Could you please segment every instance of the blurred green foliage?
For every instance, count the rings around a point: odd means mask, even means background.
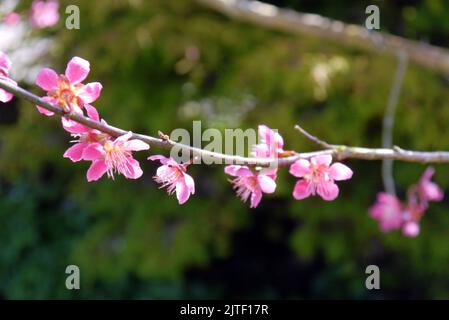
[[[235,197],[221,166],[191,166],[190,171],[196,182],[197,193],[181,207],[150,179],[158,165],[145,161],[145,154],[138,154],[146,175],[138,181],[127,181],[121,177],[88,184],[84,176],[89,163],[72,163],[61,156],[71,140],[56,118],[44,118],[27,102],[16,100],[18,112],[17,122],[0,124],[0,294],[7,298],[187,298],[225,297],[230,294],[225,283],[211,284],[204,275],[216,264],[232,258],[238,248],[246,245],[235,236],[253,229],[258,216],[270,216],[259,231],[269,242],[285,247],[296,264],[315,268],[304,289],[301,281],[287,294],[272,283],[262,297],[379,298],[398,297],[449,298],[449,248],[449,219],[447,202],[432,204],[422,222],[422,234],[416,239],[404,238],[400,233],[382,234],[366,212],[381,189],[380,162],[346,161],[356,174],[350,182],[341,183],[341,197],[330,203],[313,198],[298,202],[292,199],[291,191],[295,181],[284,169],[279,176],[277,194],[265,197],[257,210],[252,210]],[[156,135],[158,130],[168,133],[175,128],[191,128],[193,119],[223,129],[227,127],[253,128],[262,123],[279,129],[289,149],[308,151],[317,148],[292,129],[297,121],[310,131],[330,142],[377,147],[380,143],[382,117],[397,61],[392,57],[363,52],[311,37],[293,36],[230,20],[189,0],[132,0],[94,1],[62,1],[61,6],[76,4],[81,8],[81,30],[73,31],[60,27],[53,35],[58,43],[49,59],[53,68],[63,71],[68,60],[76,54],[90,61],[92,69],[88,81],[101,81],[105,89],[95,105],[108,123],[132,130]],[[441,76],[413,64],[408,67],[395,125],[394,143],[412,149],[449,149],[449,104],[448,81]],[[412,5],[396,6],[386,1],[380,1],[383,26],[411,37],[425,36],[431,40],[448,33],[448,3],[443,0],[428,0]],[[329,2],[289,1],[278,3],[354,22],[364,21],[364,2],[349,1],[345,11]],[[417,180],[425,167],[419,164],[395,163],[395,178],[400,193]],[[371,293],[364,288],[365,269],[370,263],[380,266],[382,291]],[[76,264],[81,268],[81,290],[74,292],[65,289],[65,266]],[[436,181],[447,190],[449,166],[437,166]],[[240,296],[261,297],[256,288],[246,288]],[[267,253],[266,260],[252,266],[261,270],[271,257]],[[268,269],[258,281],[270,284]],[[253,249],[264,251],[256,242]],[[283,262],[279,260],[278,269],[283,270]]]

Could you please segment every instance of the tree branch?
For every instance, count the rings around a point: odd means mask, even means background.
[[[310,134],[297,125],[298,130],[304,135],[322,147],[326,146],[324,150],[302,153],[296,153],[292,156],[276,159],[245,157],[224,154],[193,147],[175,142],[165,137],[162,139],[143,134],[133,133],[132,138],[141,140],[153,146],[169,149],[176,147],[184,151],[190,152],[193,157],[197,156],[203,159],[219,159],[225,164],[235,164],[264,167],[271,166],[289,166],[297,160],[302,158],[307,159],[316,156],[326,154],[330,154],[337,160],[341,160],[349,158],[365,160],[381,160],[385,159],[405,161],[410,162],[433,163],[449,163],[449,152],[445,151],[437,151],[429,152],[405,150],[395,146],[391,149],[385,148],[373,148],[353,147],[342,145],[334,145],[328,144]],[[73,113],[66,113],[61,106],[53,105],[30,92],[8,81],[0,79],[0,88],[5,90],[34,104],[84,125],[108,134],[114,137],[118,137],[128,132],[128,131],[100,122],[95,121],[85,116]]]
[[[257,25],[289,33],[298,34],[331,40],[361,49],[374,52],[384,52],[395,56],[400,52],[407,52],[411,61],[442,73],[449,74],[449,50],[439,47],[389,34],[372,31],[360,26],[331,19],[315,14],[301,13],[287,9],[282,9],[270,4],[252,0],[195,0],[201,4],[232,18]]]

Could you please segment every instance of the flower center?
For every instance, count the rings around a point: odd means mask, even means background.
[[[157,176],[153,177],[156,182],[161,184],[160,188],[162,188],[167,187],[167,191],[170,195],[174,193],[176,186],[177,181],[181,179],[183,175],[183,166],[177,167],[169,164],[168,166],[167,164],[167,169],[164,174]]]
[[[236,193],[239,198],[244,202],[246,202],[251,194],[252,193],[256,191],[258,187],[258,184],[256,176],[249,176],[245,177],[238,177],[231,181],[234,186],[234,189],[236,189]]]
[[[76,107],[81,109],[82,103],[81,99],[79,99],[78,95],[82,87],[82,84],[71,85],[68,79],[63,75],[61,75],[58,80],[57,88],[53,91],[49,93],[49,97],[50,96],[58,100],[58,104],[61,106],[68,106],[70,109],[66,111],[74,110],[72,109]]]
[[[311,173],[305,175],[303,179],[310,180],[316,185],[321,182],[330,180],[329,174],[327,172],[326,168],[323,166],[318,165],[313,163],[311,163]]]
[[[103,148],[105,152],[105,163],[107,167],[107,173],[109,177],[114,178],[114,173],[117,172],[130,174],[130,169],[127,164],[128,164],[128,158],[130,157],[130,153],[124,148],[123,144],[118,143],[114,143],[108,140],[104,143]]]

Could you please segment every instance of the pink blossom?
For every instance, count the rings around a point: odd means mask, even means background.
[[[4,16],[3,21],[6,24],[11,26],[15,26],[16,25],[20,22],[21,18],[19,14],[15,12],[11,12]]]
[[[83,160],[83,154],[85,149],[90,145],[94,143],[105,143],[110,137],[109,135],[105,134],[98,130],[90,128],[78,123],[74,125],[70,125],[64,126],[64,129],[69,132],[70,132],[73,137],[77,138],[74,145],[67,149],[63,156],[75,162]],[[96,109],[92,106],[88,104],[84,104],[89,118],[96,121],[100,121],[98,113]]]
[[[369,210],[371,217],[378,220],[380,228],[383,232],[387,232],[392,230],[396,230],[401,228],[403,220],[403,208],[401,203],[397,197],[393,195],[383,192],[377,193],[377,201]]]
[[[258,125],[258,132],[260,143],[254,146],[254,154],[256,157],[269,158],[277,158],[280,154],[284,153],[283,147],[284,143],[282,136],[278,133],[271,129],[265,125]]]
[[[156,174],[153,178],[157,183],[161,184],[161,188],[167,187],[167,191],[171,196],[176,190],[177,201],[178,199],[179,204],[183,204],[189,199],[190,195],[195,193],[195,186],[194,181],[192,177],[186,173],[188,164],[181,164],[177,163],[174,159],[165,157],[161,155],[148,156],[148,160],[154,161],[159,160],[162,165],[157,170]]]
[[[250,197],[250,208],[256,208],[260,202],[262,197],[262,193],[273,193],[276,188],[276,169],[263,169],[257,172],[253,171],[248,166],[230,165],[224,168],[225,173],[237,178],[229,181],[232,183],[238,197],[245,203]]]
[[[407,193],[407,202],[403,205],[395,196],[382,192],[378,194],[377,201],[369,210],[370,214],[374,219],[379,220],[381,230],[385,232],[397,229],[402,229],[402,233],[406,236],[411,237],[415,237],[419,234],[420,230],[419,222],[427,209],[429,201],[442,201],[444,194],[440,187],[430,180],[435,172],[432,167],[427,168],[417,184],[410,186]]]
[[[65,111],[71,111],[82,114],[82,109],[86,103],[93,103],[99,96],[103,86],[98,82],[89,83],[85,85],[80,83],[86,78],[90,71],[90,63],[79,57],[74,57],[69,61],[64,75],[59,75],[53,70],[49,68],[42,69],[37,76],[36,81],[36,85],[47,91],[47,95],[44,100],[68,109]],[[38,106],[37,107],[42,114],[49,116],[53,115],[54,113]]]
[[[17,84],[16,82],[9,78],[9,70],[11,66],[11,62],[7,55],[1,51],[0,52],[0,79],[6,81],[10,82],[15,85]],[[0,88],[0,102],[6,103],[12,100],[13,96],[14,95]]]
[[[322,155],[314,157],[309,160],[304,159],[300,159],[291,165],[290,169],[290,173],[296,177],[302,178],[295,184],[293,195],[295,199],[300,200],[316,194],[320,195],[323,200],[330,201],[334,200],[339,195],[339,189],[334,181],[347,180],[351,178],[353,174],[352,170],[348,167],[338,162],[331,165],[332,159],[332,155]]]
[[[135,139],[129,140],[133,134],[129,132],[112,141],[108,139],[102,143],[90,143],[83,151],[81,156],[83,160],[93,161],[87,172],[87,179],[89,182],[98,180],[100,178],[106,173],[110,178],[114,179],[114,174],[117,173],[121,174],[130,179],[136,179],[142,176],[143,172],[140,167],[140,163],[132,157],[132,151],[138,151],[147,150],[151,147],[146,143],[140,140]]]
[[[435,171],[432,167],[428,167],[423,174],[418,183],[418,192],[422,202],[433,201],[439,201],[443,200],[444,194],[443,190],[435,183],[431,181],[433,175]]]
[[[30,20],[32,27],[40,29],[42,28],[51,27],[55,25],[59,20],[59,4],[57,0],[41,1],[43,0],[34,0],[31,7]]]
[[[411,221],[407,222],[403,225],[402,230],[403,234],[408,237],[415,237],[419,235],[420,231],[420,227],[418,223],[414,221]]]

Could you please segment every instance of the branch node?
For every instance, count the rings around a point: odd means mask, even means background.
[[[168,135],[163,133],[162,131],[158,131],[158,134],[161,140],[165,141],[170,142],[170,139]]]
[[[399,153],[405,153],[405,150],[396,145],[394,145],[393,148],[393,150]]]

